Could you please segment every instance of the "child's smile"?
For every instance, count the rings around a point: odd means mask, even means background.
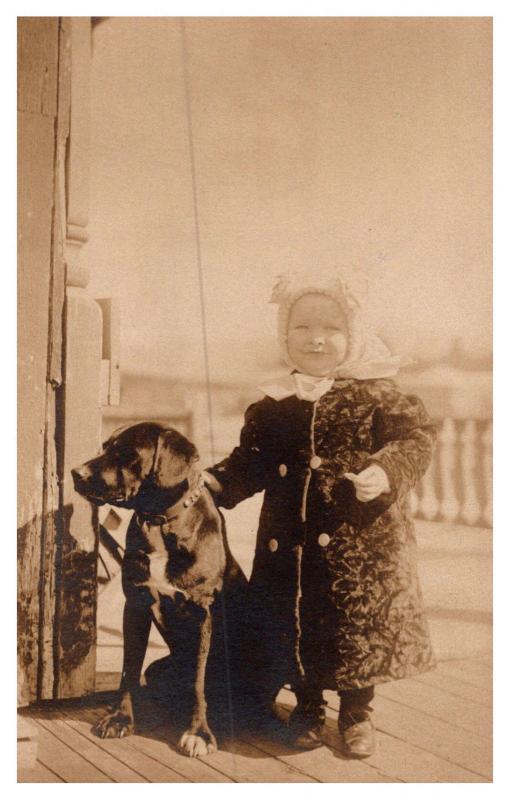
[[[288,353],[293,364],[304,373],[319,377],[329,376],[344,359],[347,351],[347,323],[340,305],[330,297],[316,293],[301,296],[294,304],[290,312],[287,335],[287,343]]]

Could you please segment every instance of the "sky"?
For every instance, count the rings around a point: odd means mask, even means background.
[[[115,296],[121,311],[121,369],[201,377],[205,368],[204,335],[211,377],[247,379],[253,372],[264,371],[276,356],[275,309],[267,300],[279,272],[295,267],[363,268],[372,278],[369,318],[393,350],[424,358],[442,358],[458,338],[470,354],[486,355],[491,349],[491,151],[490,20],[486,18],[187,18],[123,18],[106,19],[95,30],[93,40],[90,238],[83,254],[93,275],[89,288],[95,296]]]

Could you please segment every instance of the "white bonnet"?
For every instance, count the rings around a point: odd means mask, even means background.
[[[287,331],[290,312],[293,305],[299,298],[307,294],[323,294],[332,298],[340,305],[346,317],[348,333],[348,342],[346,356],[335,372],[337,377],[354,378],[377,378],[395,375],[400,367],[410,361],[399,356],[393,357],[388,349],[378,337],[370,331],[364,317],[364,308],[368,299],[369,279],[367,273],[356,267],[348,274],[338,271],[326,272],[316,269],[305,272],[289,271],[278,276],[269,301],[278,305],[277,333],[282,355],[286,363],[295,369],[289,357],[287,346]]]

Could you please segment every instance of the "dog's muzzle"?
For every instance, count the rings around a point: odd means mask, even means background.
[[[97,505],[102,505],[106,503],[110,503],[115,504],[125,502],[126,498],[119,492],[115,495],[102,480],[97,478],[86,464],[71,470],[75,491],[91,502]]]

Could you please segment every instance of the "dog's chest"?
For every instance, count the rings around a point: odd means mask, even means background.
[[[185,590],[169,580],[168,574],[169,554],[164,542],[162,532],[156,527],[151,527],[146,533],[146,535],[150,550],[147,555],[149,562],[148,578],[145,584],[151,591],[174,599],[177,593],[187,595]]]

